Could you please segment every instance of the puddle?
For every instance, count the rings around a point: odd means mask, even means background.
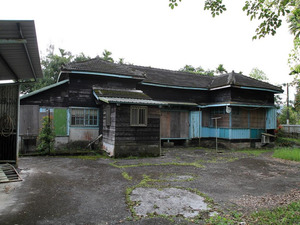
[[[153,213],[160,215],[164,215],[171,216],[181,215],[186,218],[190,217],[194,217],[198,215],[200,211],[205,211],[210,209],[206,203],[204,202],[204,198],[196,194],[189,191],[175,188],[166,188],[159,190],[155,188],[136,188],[131,195],[131,201],[139,202],[140,204],[134,207],[136,214],[142,216],[146,216]]]

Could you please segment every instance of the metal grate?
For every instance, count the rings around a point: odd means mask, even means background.
[[[22,180],[19,175],[15,168],[12,165],[8,164],[2,164],[4,165],[0,165],[0,183],[13,182],[18,181],[22,181]]]

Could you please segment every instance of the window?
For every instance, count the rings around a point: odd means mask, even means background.
[[[133,126],[147,126],[147,106],[131,106],[130,111],[130,125]]]
[[[72,108],[71,111],[71,125],[84,126],[97,126],[98,124],[98,109],[90,109],[76,108]]]

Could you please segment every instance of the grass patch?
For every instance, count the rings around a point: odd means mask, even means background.
[[[122,175],[126,180],[130,181],[134,178],[128,174],[128,173],[124,171],[123,173],[122,171]]]
[[[246,149],[242,150],[235,151],[238,152],[254,156],[259,156],[264,153],[271,152],[274,150],[272,149],[265,149],[261,150],[253,149]]]
[[[286,206],[280,207],[270,210],[261,210],[246,216],[236,212],[228,213],[225,215],[217,215],[206,220],[206,223],[213,225],[226,224],[241,224],[242,221],[246,224],[262,224],[260,225],[267,224],[277,225],[286,224],[300,224],[300,201],[289,204]]]
[[[281,149],[276,149],[273,155],[274,158],[278,158],[283,159],[295,161],[300,161],[300,148],[279,148]]]
[[[300,222],[300,201],[296,202],[295,202],[283,207],[279,207],[273,210],[268,210],[260,211],[256,213],[253,213],[248,220],[250,224],[255,222],[258,224],[299,224]]]

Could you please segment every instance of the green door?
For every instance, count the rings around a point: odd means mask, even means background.
[[[53,118],[54,124],[54,128],[56,136],[67,136],[67,130],[68,132],[67,125],[68,125],[67,120],[68,122],[67,115],[67,109],[63,108],[55,108],[54,111],[54,120]]]

